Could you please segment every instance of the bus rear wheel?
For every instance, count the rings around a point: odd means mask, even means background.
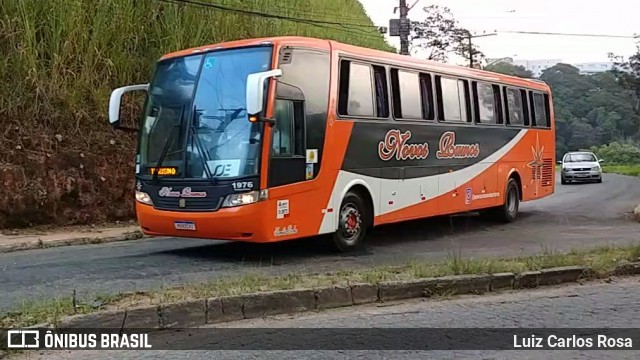
[[[501,222],[508,223],[515,221],[519,211],[520,195],[518,184],[514,178],[510,178],[507,184],[505,195],[505,202],[503,205],[490,209],[487,214],[490,218]]]
[[[333,244],[337,250],[343,252],[351,250],[359,246],[363,241],[366,234],[367,226],[367,219],[368,213],[365,207],[365,203],[357,193],[353,192],[348,192],[342,202],[338,215],[338,229],[333,235]]]

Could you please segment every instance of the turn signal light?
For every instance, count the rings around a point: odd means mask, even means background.
[[[249,122],[250,122],[254,123],[258,121],[258,117],[254,115],[250,116],[249,117]]]

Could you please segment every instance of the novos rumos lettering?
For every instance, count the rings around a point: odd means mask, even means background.
[[[458,158],[474,158],[479,156],[480,152],[480,147],[478,143],[472,144],[455,144],[455,132],[447,131],[442,134],[439,143],[439,149],[436,153],[436,157],[439,159]]]
[[[378,153],[380,158],[384,161],[390,160],[395,156],[396,160],[419,159],[424,159],[428,157],[429,153],[429,148],[428,143],[414,144],[407,144],[407,142],[411,137],[411,132],[409,131],[402,133],[398,130],[389,130],[385,136],[384,141],[379,142]]]

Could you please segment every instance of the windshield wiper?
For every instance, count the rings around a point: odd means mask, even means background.
[[[176,128],[180,129],[182,122],[182,117],[184,113],[184,107],[185,106],[181,107],[179,118],[180,120],[178,124],[174,125],[164,146],[161,154],[156,164],[156,170],[153,175],[152,180],[157,181],[159,170],[167,154],[174,137]]]
[[[213,177],[213,175],[209,168],[208,161],[210,160],[208,154],[205,150],[197,135],[197,130],[195,126],[192,121],[191,128],[191,136],[192,136],[196,146],[196,148],[200,154],[200,155],[207,178],[212,182],[212,185],[215,185],[217,183],[217,179]]]

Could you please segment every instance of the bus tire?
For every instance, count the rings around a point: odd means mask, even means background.
[[[515,179],[509,178],[505,192],[505,203],[502,205],[497,207],[491,208],[484,212],[482,217],[489,220],[507,223],[515,221],[519,208],[519,188]]]
[[[353,249],[359,246],[363,241],[366,235],[367,227],[367,220],[368,212],[362,197],[355,192],[349,191],[344,198],[340,206],[338,214],[338,228],[333,235],[333,243],[336,249],[341,252],[345,252]]]
[[[496,209],[496,218],[501,222],[509,223],[515,221],[518,214],[520,199],[518,184],[514,178],[510,178],[507,184],[505,195],[505,203],[501,206]]]

